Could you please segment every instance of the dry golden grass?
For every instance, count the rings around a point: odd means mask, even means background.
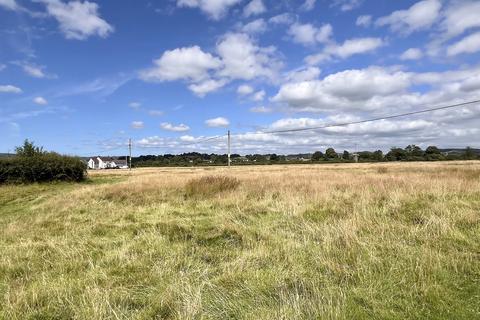
[[[91,182],[86,184],[64,184],[0,187],[0,250],[0,318],[11,319],[38,318],[45,319],[311,319],[391,318],[480,319],[480,162],[350,164],[214,168],[169,168],[90,172]]]

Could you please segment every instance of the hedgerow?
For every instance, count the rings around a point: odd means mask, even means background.
[[[79,182],[87,178],[86,164],[82,162],[79,158],[61,155],[53,152],[44,152],[42,148],[35,147],[27,139],[23,147],[17,148],[17,156],[0,159],[0,183],[28,183],[37,182],[64,181]]]

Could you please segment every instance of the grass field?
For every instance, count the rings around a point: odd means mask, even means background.
[[[279,166],[218,168],[182,168],[92,172],[88,183],[79,184],[66,183],[0,187],[0,319],[480,319],[480,162],[450,162],[445,163],[410,163]]]

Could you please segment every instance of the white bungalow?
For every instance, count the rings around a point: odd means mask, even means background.
[[[128,167],[127,159],[118,159],[111,157],[103,157],[97,156],[99,157],[93,157],[89,159],[87,164],[89,169],[117,169],[115,168],[123,169],[127,169]]]

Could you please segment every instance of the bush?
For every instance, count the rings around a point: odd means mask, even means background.
[[[42,152],[27,156],[19,155],[10,158],[0,159],[0,183],[25,183],[38,182],[61,181],[67,181],[78,182],[86,179],[87,173],[86,168],[86,164],[76,157],[63,156],[56,153],[46,153]]]
[[[204,177],[193,179],[188,182],[185,188],[186,196],[211,196],[218,193],[226,191],[230,191],[236,189],[240,183],[238,179],[230,177],[224,176],[204,176]]]

